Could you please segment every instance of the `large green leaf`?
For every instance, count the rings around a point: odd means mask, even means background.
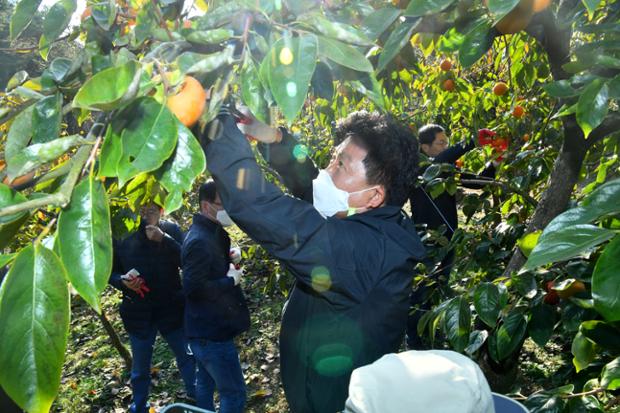
[[[72,15],[76,9],[77,4],[76,0],[59,0],[50,8],[45,18],[43,26],[43,33],[47,42],[52,42],[60,36],[69,24]]]
[[[452,4],[456,0],[412,0],[409,4],[404,13],[405,16],[421,16],[429,14],[433,14],[438,13],[442,11]]]
[[[58,391],[67,342],[70,315],[69,294],[64,267],[55,254],[37,243],[21,250],[3,282],[0,293],[0,347],[4,350],[0,352],[0,384],[9,396],[21,407],[30,413],[48,413]]]
[[[11,254],[1,254],[0,257],[0,268],[2,268],[11,262],[12,262],[16,255],[15,253]]]
[[[553,333],[555,322],[556,324],[556,316],[554,307],[544,304],[540,304],[531,308],[531,317],[528,326],[529,334],[533,341],[541,347],[544,347]]]
[[[177,58],[177,63],[182,74],[206,74],[212,72],[226,64],[231,64],[234,50],[231,46],[224,49],[224,50],[210,54],[203,54],[192,52],[185,52]]]
[[[589,15],[592,16],[593,16],[595,10],[598,6],[600,2],[600,0],[582,0],[583,3],[586,7]]]
[[[476,62],[489,50],[493,43],[494,37],[494,33],[490,21],[485,19],[466,34],[459,49],[459,61],[463,67],[467,68]]]
[[[299,20],[311,26],[319,33],[325,36],[342,41],[346,43],[362,46],[371,46],[372,43],[363,32],[352,26],[345,24],[328,20],[320,14],[308,14],[300,16]]]
[[[571,352],[573,355],[573,364],[578,372],[588,367],[591,362],[593,361],[596,356],[596,352],[594,343],[586,337],[580,332],[578,332],[573,339],[571,348]]]
[[[567,226],[546,234],[544,238],[541,236],[540,240],[530,255],[524,267],[526,269],[532,269],[545,264],[566,260],[584,252],[610,239],[615,235],[614,231],[587,224],[576,224]]]
[[[581,202],[580,207],[583,208],[583,219],[588,219],[584,222],[589,222],[610,214],[615,214],[620,212],[620,179],[615,179],[600,186],[591,193]]]
[[[34,109],[32,115],[32,126],[34,130],[32,140],[33,143],[43,143],[51,141],[59,137],[60,129],[60,125],[62,114],[62,97],[60,93],[42,99],[34,105]]]
[[[379,58],[377,65],[377,72],[383,70],[409,41],[417,22],[407,22],[402,23],[394,29],[393,29],[384,46]]]
[[[243,101],[255,117],[262,122],[268,124],[269,123],[269,111],[268,104],[264,97],[265,91],[262,84],[256,67],[250,54],[248,52],[240,74],[241,90],[241,96]]]
[[[295,38],[287,37],[283,38],[274,43],[267,57],[267,73],[270,89],[277,103],[285,117],[290,123],[294,120],[304,103],[316,64],[318,49],[316,35],[303,35]]]
[[[35,106],[30,106],[19,114],[14,120],[9,130],[5,147],[5,160],[9,160],[27,146],[32,136],[32,114]]]
[[[579,92],[573,88],[568,80],[560,80],[546,84],[543,88],[550,96],[558,98],[564,98],[576,96]]]
[[[118,108],[124,101],[125,94],[133,88],[137,89],[140,78],[136,75],[139,69],[136,62],[131,61],[121,66],[109,68],[101,71],[85,82],[76,95],[73,101],[73,106],[77,108],[106,111]]]
[[[28,26],[35,15],[38,8],[42,0],[21,0],[16,4],[10,23],[10,37],[11,41],[15,40]]]
[[[487,0],[487,7],[489,12],[493,14],[495,19],[498,20],[500,19],[511,11],[519,4],[520,0]]]
[[[618,270],[620,267],[620,235],[618,235],[606,246],[596,263],[592,278],[592,295],[594,302],[594,307],[607,321],[620,321],[620,281],[618,275]]]
[[[104,138],[99,159],[99,164],[98,175],[102,177],[116,177],[118,174],[118,164],[122,154],[122,143],[120,135],[122,132],[122,126],[118,127],[118,123],[115,118],[110,126],[109,125]]]
[[[601,374],[601,387],[602,387],[610,391],[620,388],[620,357],[618,357],[605,365]]]
[[[29,218],[29,214],[26,212],[20,212],[18,213],[0,217],[0,250],[4,248],[11,243],[13,238],[24,223]],[[0,209],[12,205],[19,204],[28,200],[20,192],[15,191],[5,184],[0,183]]]
[[[468,345],[471,326],[471,312],[468,304],[464,297],[456,297],[451,300],[446,309],[444,316],[444,323],[446,334],[454,350],[462,353]]]
[[[601,124],[608,112],[608,85],[601,79],[595,79],[584,90],[578,100],[577,107],[576,119],[586,138],[588,137],[592,130]]]
[[[206,164],[203,150],[190,130],[186,128],[183,124],[177,121],[178,139],[174,154],[163,165],[158,171],[158,182],[169,192],[165,200],[164,209],[169,213],[174,211],[182,205],[183,193],[190,190],[195,179],[203,173]]]
[[[112,267],[112,242],[108,202],[105,191],[100,181],[90,176],[81,181],[74,189],[69,206],[61,212],[58,221],[57,241],[60,257],[66,268],[69,280],[80,296],[98,312],[100,312],[100,294],[106,287]]]
[[[376,40],[396,19],[400,14],[401,10],[399,9],[387,6],[376,10],[365,18],[362,24],[362,30],[370,40]]]
[[[527,327],[527,321],[521,309],[515,308],[508,313],[504,318],[501,327],[488,338],[489,350],[489,354],[497,363],[507,358],[518,349],[525,335]]]
[[[35,144],[29,146],[11,158],[7,165],[7,174],[10,180],[33,170],[46,163],[54,160],[63,155],[66,151],[75,146],[84,139],[79,135],[72,135],[56,139],[50,142]]]
[[[499,299],[500,295],[497,287],[494,283],[480,283],[474,293],[474,305],[479,318],[486,324],[491,327],[495,327],[500,310]]]
[[[128,122],[124,127],[121,134],[122,150],[117,166],[119,186],[123,186],[127,181],[140,173],[152,171],[160,167],[173,152],[177,142],[177,121],[173,114],[164,106],[151,97],[145,97],[137,100],[126,109],[121,116]]]
[[[609,323],[601,320],[586,320],[581,323],[579,330],[582,334],[595,343],[602,349],[608,350],[614,354],[620,353],[620,328],[616,327],[613,323]]]
[[[232,30],[220,28],[218,29],[203,31],[204,30],[193,31],[186,36],[186,39],[194,43],[209,45],[210,44],[218,44],[231,38],[235,34]]]
[[[341,65],[357,71],[368,72],[373,72],[373,67],[369,60],[357,49],[349,45],[333,39],[322,36],[318,36],[319,54]]]

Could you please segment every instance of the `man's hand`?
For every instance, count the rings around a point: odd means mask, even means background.
[[[121,276],[122,283],[129,289],[133,291],[141,297],[144,298],[144,293],[150,292],[150,290],[146,284],[144,280],[140,275],[138,271],[134,269],[132,269],[125,274]]]
[[[159,242],[163,241],[164,233],[158,226],[154,225],[147,225],[145,228],[147,238],[152,241]]]
[[[244,115],[244,118],[239,121],[237,125],[242,132],[249,138],[268,144],[281,141],[282,137],[282,133],[278,128],[274,128],[263,123],[254,117],[247,107],[239,106],[238,111]]]
[[[227,277],[232,278],[234,282],[234,284],[236,287],[239,283],[243,275],[243,269],[241,268],[236,268],[235,264],[230,263],[229,269],[227,273]]]
[[[239,264],[241,260],[241,252],[240,248],[236,247],[232,248],[231,247],[229,254],[231,260],[234,265]]]

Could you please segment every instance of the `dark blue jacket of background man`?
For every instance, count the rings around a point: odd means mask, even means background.
[[[229,253],[230,249],[230,240],[228,234],[221,225],[200,214],[194,214],[193,222],[182,247],[183,290],[186,298],[185,319],[185,328],[186,336],[190,339],[196,338],[217,341],[229,340],[249,328],[250,321],[248,309],[240,286],[235,286],[233,279],[226,276],[231,262]]]
[[[214,178],[225,209],[242,230],[283,263],[296,280],[283,314],[280,338],[281,371],[284,390],[292,412],[332,413],[343,410],[352,369],[371,363],[385,354],[398,351],[404,335],[414,266],[425,254],[411,220],[397,206],[386,206],[343,219],[322,217],[311,203],[312,180],[318,173],[309,158],[298,160],[292,155],[296,142],[289,136],[284,137],[283,143],[272,145],[271,163],[280,173],[284,182],[298,198],[283,194],[281,190],[264,179],[248,142],[231,117],[219,116],[224,123],[223,136],[206,147],[207,164]]]
[[[155,323],[163,334],[183,327],[183,298],[179,273],[183,233],[175,223],[160,220],[159,227],[165,234],[161,242],[150,241],[146,236],[144,221],[140,226],[139,230],[121,241],[115,240],[114,245],[114,265],[109,283],[123,292],[123,299],[120,308],[120,314],[126,329],[128,333],[138,335],[147,333],[149,326]],[[144,279],[150,290],[143,298],[123,285],[121,276],[133,268],[136,269]]]

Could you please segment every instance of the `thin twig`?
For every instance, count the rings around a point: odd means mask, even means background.
[[[155,66],[161,77],[163,85],[164,85],[164,96],[168,97],[166,96],[170,93],[171,87],[166,74],[164,70],[158,60],[155,59],[154,62]]]
[[[159,7],[157,0],[152,0],[152,4],[154,5],[154,9],[157,16],[160,22],[160,26],[164,28],[170,40],[171,41],[175,40],[174,39],[170,30],[165,20],[164,19]]]

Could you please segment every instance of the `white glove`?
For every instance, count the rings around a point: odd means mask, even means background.
[[[237,123],[238,128],[248,137],[267,144],[281,141],[281,132],[278,128],[274,128],[268,125],[263,123],[254,117],[247,107],[243,106],[239,106],[237,109],[246,117],[243,122]]]
[[[243,275],[243,269],[241,268],[237,269],[234,264],[231,263],[229,269],[227,273],[227,277],[233,278],[234,284],[236,287],[239,283]]]
[[[241,260],[241,251],[239,247],[233,247],[235,248],[231,248],[229,253],[230,257],[231,260],[233,264],[239,264]]]

